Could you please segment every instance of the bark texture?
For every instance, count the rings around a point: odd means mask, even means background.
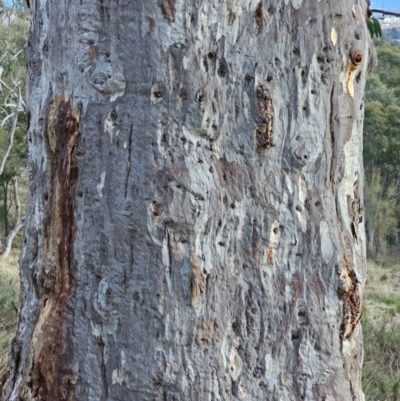
[[[362,122],[365,77],[374,62],[374,53],[365,22],[367,3],[363,0],[218,0],[75,0],[69,1],[31,0],[32,24],[29,40],[29,127],[31,191],[21,262],[22,304],[10,375],[2,393],[5,401],[229,400],[363,400],[360,381],[362,361],[361,302],[366,269],[363,212]]]

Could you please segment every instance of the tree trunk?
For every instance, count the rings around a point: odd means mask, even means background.
[[[8,203],[9,205],[8,198],[8,190],[9,182],[5,180],[4,182],[3,180],[4,196],[3,202],[4,212],[4,223],[5,237],[7,237],[9,233],[9,210]]]
[[[19,231],[23,226],[25,222],[25,218],[24,216],[21,220],[16,223],[14,227],[11,231],[7,237],[6,241],[6,245],[2,256],[6,259],[9,255],[11,250],[13,240]]]
[[[18,191],[18,180],[17,176],[14,176],[12,181],[13,185],[13,194],[15,206],[15,210],[14,227],[17,225],[20,220],[21,208],[21,206]]]
[[[360,323],[361,301],[366,272],[363,209],[362,129],[364,85],[367,71],[374,64],[374,53],[366,26],[366,2],[298,0],[226,0],[66,1],[31,0],[32,24],[28,46],[29,60],[28,98],[31,190],[21,262],[22,304],[10,375],[3,391],[4,400],[150,400],[363,400],[361,386],[362,342]]]

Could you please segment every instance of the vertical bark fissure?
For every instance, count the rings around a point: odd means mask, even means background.
[[[46,244],[43,250],[44,259],[47,263],[42,291],[43,302],[41,306],[42,314],[34,334],[38,339],[37,347],[34,351],[32,366],[32,390],[34,395],[39,396],[50,401],[67,400],[72,400],[72,388],[73,376],[67,362],[73,356],[69,354],[69,328],[71,308],[73,304],[74,282],[74,243],[76,235],[75,206],[75,190],[78,178],[78,167],[75,154],[79,141],[79,130],[78,126],[79,116],[75,116],[70,104],[62,96],[50,103],[47,120],[46,141],[49,163],[48,176],[49,196],[47,208],[47,217],[44,223],[44,228]]]

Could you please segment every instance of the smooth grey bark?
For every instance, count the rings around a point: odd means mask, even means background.
[[[6,243],[4,251],[2,254],[2,257],[6,258],[9,256],[11,249],[13,240],[18,233],[20,229],[24,226],[25,220],[25,216],[17,222],[14,227],[8,235],[6,239]]]
[[[16,226],[20,220],[21,208],[21,206],[18,191],[18,177],[16,176],[12,178],[13,190],[13,194],[15,206],[15,213],[14,222],[14,226]]]
[[[67,1],[31,0],[32,25],[28,44],[29,62],[28,98],[31,190],[21,262],[22,304],[13,354],[13,366],[3,391],[3,400],[264,400],[362,400],[361,379],[362,354],[361,301],[366,269],[363,212],[362,122],[365,77],[375,60],[365,21],[367,2],[340,0],[225,0]]]

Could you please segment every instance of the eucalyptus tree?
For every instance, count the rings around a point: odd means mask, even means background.
[[[361,369],[363,359],[360,320],[366,266],[363,209],[362,127],[364,86],[367,73],[375,64],[375,54],[366,25],[367,2],[296,0],[152,0],[133,2],[128,0],[72,1],[30,0],[32,23],[28,44],[28,97],[31,192],[21,259],[21,307],[11,370],[3,391],[3,400],[362,400]]]

